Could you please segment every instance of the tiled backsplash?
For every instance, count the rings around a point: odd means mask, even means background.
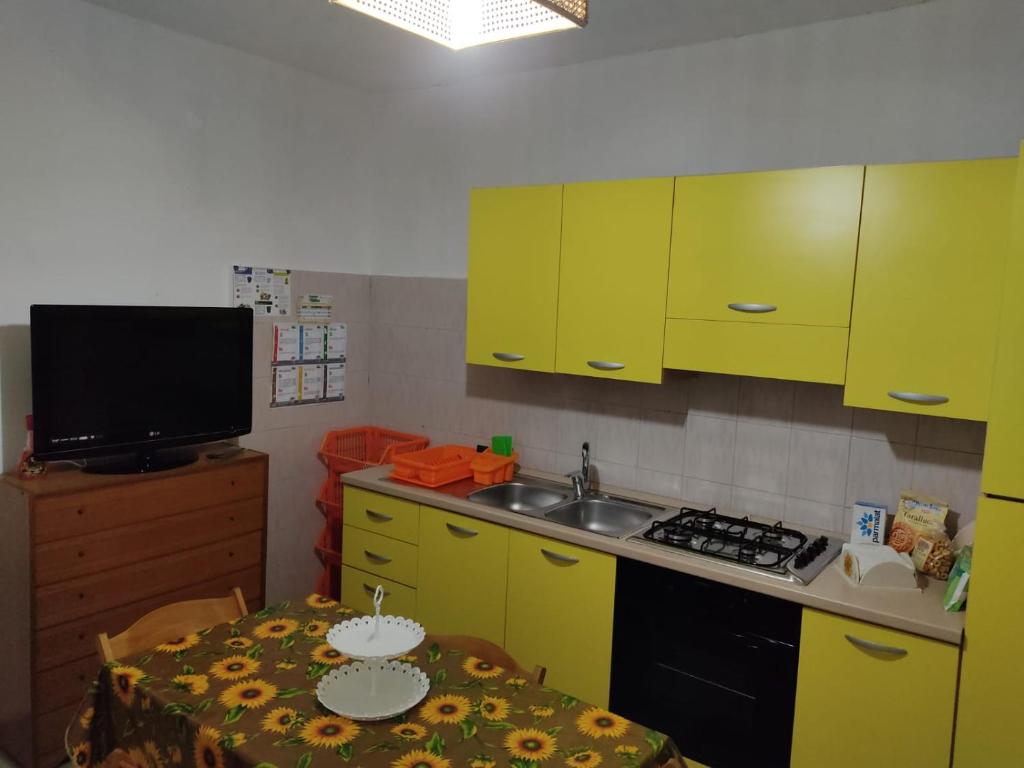
[[[608,483],[716,506],[722,511],[761,515],[838,531],[848,531],[848,506],[858,499],[879,501],[894,509],[900,489],[913,488],[946,498],[963,523],[973,518],[979,487],[984,424],[843,407],[841,387],[751,378],[667,371],[661,386],[465,365],[465,280],[430,278],[372,277],[370,284],[370,405],[372,422],[429,435],[434,442],[482,443],[495,433],[512,434],[523,466],[562,473],[578,467],[580,443],[589,440],[596,476]]]

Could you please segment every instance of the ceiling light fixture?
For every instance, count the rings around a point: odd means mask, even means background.
[[[586,26],[588,19],[588,0],[329,0],[333,4],[343,6],[363,13],[456,50],[488,43]]]

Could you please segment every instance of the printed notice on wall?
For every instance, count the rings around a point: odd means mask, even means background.
[[[252,307],[255,317],[278,317],[291,315],[291,270],[284,269],[241,266],[233,265],[232,283],[233,307]]]
[[[271,407],[308,404],[344,400],[345,363],[347,350],[347,326],[343,322],[324,325],[278,322],[274,326],[271,366],[273,379]]]

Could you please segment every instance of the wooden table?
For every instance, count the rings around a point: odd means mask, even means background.
[[[405,659],[426,672],[433,683],[425,701],[401,717],[381,722],[354,722],[329,712],[316,701],[315,686],[321,675],[348,661],[323,640],[328,627],[355,611],[318,595],[267,607],[232,624],[225,624],[161,645],[152,651],[106,665],[67,731],[72,766],[98,765],[115,746],[125,750],[139,768],[257,766],[261,768],[341,764],[395,768],[488,768],[498,765],[526,768],[559,765],[582,767],[607,766],[676,768],[684,764],[670,738],[556,690],[534,684],[458,651],[424,643]]]

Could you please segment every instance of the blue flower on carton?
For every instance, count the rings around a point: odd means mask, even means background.
[[[857,524],[860,530],[861,534],[866,536],[872,533],[874,525],[874,515],[870,513],[865,513],[858,519]]]

